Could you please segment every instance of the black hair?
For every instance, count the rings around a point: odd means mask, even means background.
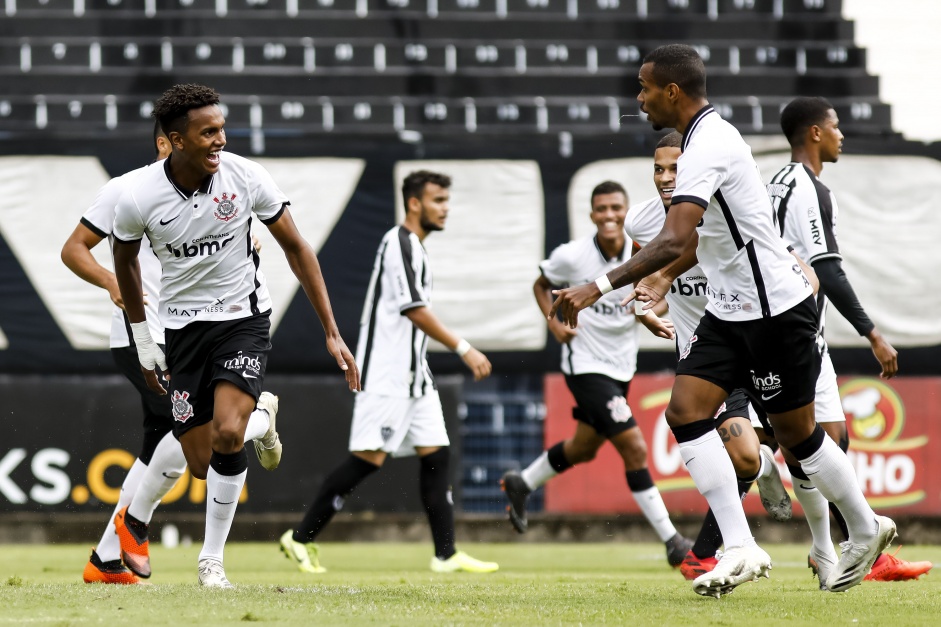
[[[592,190],[591,197],[592,207],[595,196],[616,193],[622,193],[627,199],[627,193],[624,187],[620,184],[614,181],[605,181],[599,184]]]
[[[676,131],[674,131],[662,137],[657,144],[655,150],[657,149],[669,147],[676,148],[682,148],[682,134]]]
[[[219,94],[211,88],[197,84],[178,84],[165,91],[156,101],[152,114],[167,135],[172,132],[184,132],[188,121],[188,111],[219,104],[220,100]]]
[[[785,106],[781,113],[780,123],[783,132],[791,146],[795,147],[803,143],[805,132],[812,126],[821,124],[826,120],[829,111],[833,109],[832,103],[821,97],[797,97]]]
[[[692,46],[680,44],[668,44],[657,48],[646,55],[643,60],[644,64],[653,63],[652,73],[656,84],[662,88],[674,82],[688,97],[696,99],[706,97],[706,76],[705,67],[701,57]]]
[[[425,170],[411,172],[404,180],[402,186],[402,193],[406,211],[408,210],[408,203],[410,198],[418,198],[420,201],[426,184],[432,183],[443,188],[449,188],[451,185],[451,178],[446,175]]]

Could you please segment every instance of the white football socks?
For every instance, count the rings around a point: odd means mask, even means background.
[[[526,468],[520,473],[530,490],[536,490],[558,474],[552,467],[548,460],[548,451],[543,451],[543,453]]]
[[[266,433],[269,427],[269,416],[267,411],[259,409],[255,409],[250,415],[246,427],[244,442],[247,443],[253,440],[263,437]]]
[[[247,475],[247,471],[243,471],[237,475],[232,476],[220,475],[214,468],[210,467],[207,473],[206,500],[207,498],[205,538],[202,549],[199,555],[199,560],[209,559],[223,563],[223,556],[224,546],[232,524],[240,495]]]
[[[724,544],[727,549],[742,546],[754,546],[755,542],[748,525],[743,509],[733,465],[718,433],[712,430],[700,437],[680,444],[680,453],[697,488],[706,499],[712,509],[721,532]]]
[[[141,479],[137,491],[128,508],[128,514],[139,521],[149,524],[154,511],[162,498],[166,495],[186,469],[187,465],[180,443],[170,431],[163,437],[155,449],[151,461]]]
[[[107,522],[105,530],[95,550],[102,562],[107,562],[121,558],[120,542],[115,530],[114,519],[117,513],[126,506],[130,504],[148,467],[139,459],[135,459],[134,463],[130,469],[122,485],[118,501]]]
[[[875,514],[867,502],[859,486],[854,469],[845,454],[831,438],[825,437],[820,448],[806,459],[799,460],[804,471],[827,501],[836,504],[845,519],[851,540],[857,543],[867,543],[873,539],[878,531],[875,521]]]
[[[828,555],[835,555],[834,548],[830,532],[830,517],[829,504],[825,497],[816,488],[811,481],[793,477],[793,483],[794,493],[803,510],[812,535],[813,544],[816,549]]]
[[[665,542],[674,536],[677,532],[670,519],[670,516],[659,491],[655,486],[644,490],[632,492],[633,497],[662,542]]]

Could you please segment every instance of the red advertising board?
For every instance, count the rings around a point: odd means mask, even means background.
[[[887,381],[865,377],[839,377],[839,388],[851,442],[849,456],[869,502],[876,510],[903,512],[915,515],[941,515],[941,486],[936,479],[941,475],[941,456],[936,452],[941,440],[941,377],[903,377]],[[648,466],[669,510],[676,513],[699,513],[707,511],[707,505],[694,486],[682,462],[676,442],[665,420],[664,411],[669,401],[673,374],[637,375],[632,382],[628,401],[648,443]],[[550,512],[605,513],[641,513],[627,489],[623,465],[614,448],[605,444],[594,461],[574,467],[545,486],[545,511]],[[545,445],[549,446],[571,436],[574,431],[572,412],[574,402],[562,375],[554,374],[545,378]],[[745,501],[746,512],[759,515],[764,512],[754,488]],[[789,474],[778,453],[779,468],[788,490],[792,492]]]

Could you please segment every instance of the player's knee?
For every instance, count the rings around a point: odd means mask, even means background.
[[[736,472],[736,475],[740,477],[752,477],[756,475],[760,468],[760,456],[758,447],[745,447],[737,449],[726,447]]]
[[[221,453],[234,453],[241,449],[244,444],[243,440],[244,436],[241,430],[234,425],[218,425],[214,430],[212,436],[212,449]]]

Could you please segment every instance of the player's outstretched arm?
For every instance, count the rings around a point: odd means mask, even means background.
[[[547,324],[549,330],[555,338],[561,344],[568,344],[577,334],[576,330],[563,324],[555,317],[548,317],[549,312],[552,306],[552,294],[553,286],[545,276],[541,275],[534,281],[533,289],[534,295],[538,305],[544,316],[547,316]]]
[[[99,264],[90,251],[104,239],[83,224],[79,223],[64,245],[61,254],[62,261],[75,275],[89,283],[107,291],[113,303],[120,308],[124,307],[120,292],[115,275],[111,271]]]
[[[447,329],[428,307],[419,306],[408,309],[404,313],[412,323],[416,327],[428,336],[442,344],[458,354],[473,374],[475,381],[479,381],[489,376],[492,371],[492,366],[485,355],[470,345],[467,341],[460,338]]]
[[[594,283],[553,291],[557,298],[549,312],[550,318],[560,311],[564,322],[574,329],[577,325],[577,317],[580,310],[592,305],[604,294],[612,290],[629,285],[655,272],[681,258],[686,249],[705,210],[698,205],[690,202],[680,202],[672,206],[661,231],[651,242],[625,263],[597,279]],[[692,264],[685,268],[677,267],[678,274],[690,268]]]
[[[300,234],[287,207],[277,221],[268,225],[269,230],[283,250],[293,273],[297,277],[322,324],[326,337],[327,350],[337,361],[338,366],[343,370],[350,390],[357,391],[361,389],[359,374],[353,355],[341,337],[336,323],[318,259],[309,244]]]
[[[898,371],[897,351],[882,335],[876,328],[862,307],[857,296],[843,270],[839,259],[831,257],[812,262],[820,283],[820,288],[840,313],[854,328],[862,336],[869,340],[872,350],[882,369],[881,376],[887,379],[896,375]]]
[[[165,395],[166,391],[157,378],[156,368],[160,368],[166,379],[169,375],[163,352],[152,338],[146,319],[144,299],[138,255],[140,250],[140,240],[124,242],[115,238],[113,250],[116,278],[131,328],[145,380],[150,389],[160,395]]]

